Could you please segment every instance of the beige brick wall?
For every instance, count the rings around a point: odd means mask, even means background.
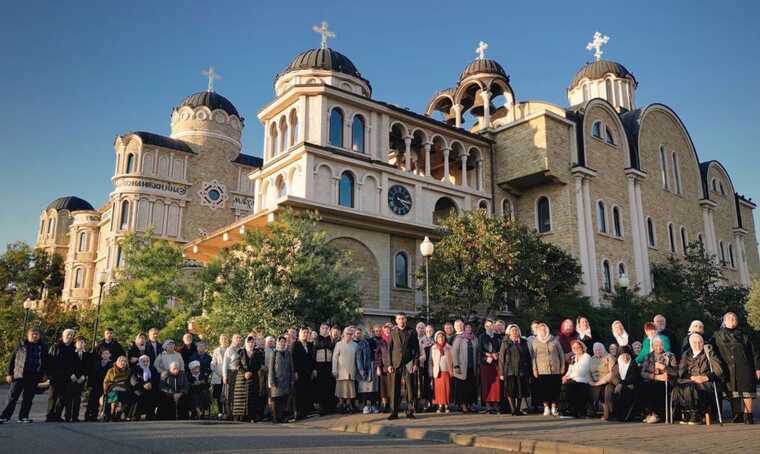
[[[751,279],[753,275],[760,274],[760,258],[758,255],[758,244],[753,215],[753,210],[749,207],[740,205],[743,228],[747,230],[748,232],[745,238],[745,246],[746,258]]]
[[[696,240],[699,233],[704,234],[704,224],[702,212],[698,202],[701,197],[701,184],[699,166],[692,151],[689,139],[683,132],[679,124],[671,115],[659,110],[652,110],[645,114],[642,120],[639,139],[639,150],[641,165],[648,175],[641,186],[643,211],[644,217],[650,216],[655,224],[656,248],[649,250],[650,263],[663,263],[670,254],[667,223],[673,224],[677,255],[683,255],[679,230],[682,225],[686,228],[689,242]],[[675,194],[673,178],[672,151],[677,152],[682,185],[682,194]],[[659,150],[661,145],[665,145],[667,164],[667,175],[669,183],[669,190],[663,190]]]
[[[339,249],[349,252],[351,257],[352,265],[359,273],[359,277],[358,282],[362,292],[362,307],[369,308],[380,308],[379,291],[379,271],[377,261],[372,253],[366,245],[355,239],[344,237],[339,237],[330,241],[331,245]]]
[[[733,229],[738,226],[734,193],[734,189],[731,183],[723,173],[718,165],[714,164],[709,167],[707,175],[709,198],[718,205],[713,209],[714,224],[716,236],[716,241],[719,243],[717,256],[721,259],[720,248],[722,242],[725,253],[725,262],[722,268],[724,277],[734,282],[740,282],[740,274],[738,270],[738,256],[735,245]],[[718,191],[713,191],[711,181],[715,178],[718,184]],[[734,260],[733,268],[730,263],[729,244],[733,252]],[[724,194],[720,192],[720,185],[722,185],[724,190]]]
[[[416,251],[416,244],[415,239],[396,236],[391,235],[390,240],[389,259],[390,271],[390,308],[395,309],[409,311],[414,310],[415,304],[415,282],[414,273],[417,268]],[[396,254],[401,251],[406,252],[409,262],[409,289],[400,289],[395,287],[395,276],[394,261]]]

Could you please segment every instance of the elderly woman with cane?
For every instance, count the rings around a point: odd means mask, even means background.
[[[642,392],[648,414],[644,420],[647,424],[661,422],[658,413],[660,408],[664,409],[665,422],[670,422],[670,392],[672,387],[670,382],[676,378],[678,368],[675,355],[665,351],[663,339],[656,335],[650,341],[651,351],[644,359],[641,370],[641,375],[644,380]]]
[[[681,413],[681,423],[693,425],[702,423],[702,416],[719,408],[716,404],[713,408],[713,395],[717,396],[715,384],[722,372],[720,364],[710,346],[705,344],[701,334],[693,333],[689,338],[689,349],[685,349],[679,365],[678,381],[673,392],[673,399],[677,413]],[[705,421],[710,422],[709,415]]]

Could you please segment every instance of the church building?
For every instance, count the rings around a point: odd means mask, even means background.
[[[362,303],[366,317],[385,317],[399,310],[415,312],[424,302],[413,276],[422,262],[419,245],[425,236],[434,236],[436,224],[450,213],[481,209],[493,216],[508,216],[535,229],[545,240],[559,245],[578,259],[583,272],[582,292],[598,305],[624,275],[641,294],[652,292],[652,264],[684,254],[690,242],[699,241],[706,251],[717,256],[726,280],[749,287],[751,275],[760,271],[752,201],[737,192],[726,169],[716,160],[701,161],[684,124],[673,110],[661,103],[636,106],[637,78],[622,64],[602,59],[601,47],[609,38],[597,33],[587,49],[595,51],[595,60],[581,67],[567,88],[567,107],[540,101],[520,101],[503,66],[484,55],[488,44],[480,42],[476,59],[466,66],[452,87],[437,91],[422,114],[372,98],[372,84],[347,57],[326,45],[332,35],[325,23],[314,30],[322,34],[322,46],[297,55],[274,80],[274,99],[256,112],[265,132],[263,159],[241,153],[240,134],[245,121],[231,102],[213,90],[214,72],[209,70],[209,90],[189,96],[172,111],[170,137],[138,131],[116,137],[114,190],[99,210],[76,196],[56,200],[41,214],[38,244],[66,256],[65,304],[76,307],[97,302],[99,282],[110,283],[121,260],[119,240],[126,232],[152,230],[156,236],[183,243],[187,258],[207,263],[250,229],[266,228],[287,207],[319,211],[322,226],[334,246],[348,250],[361,273]]]

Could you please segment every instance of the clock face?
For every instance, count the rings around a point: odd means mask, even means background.
[[[404,186],[398,185],[394,185],[389,188],[388,195],[388,205],[392,212],[398,215],[406,215],[411,210],[412,204],[412,198],[410,193]]]

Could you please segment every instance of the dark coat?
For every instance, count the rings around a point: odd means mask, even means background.
[[[102,365],[102,360],[100,358],[92,361],[89,375],[87,381],[88,387],[92,388],[95,393],[102,393],[103,389],[103,382],[106,374],[112,367],[114,362],[110,360],[104,365]]]
[[[642,379],[640,368],[633,358],[632,359],[625,379],[622,379],[619,370],[619,365],[616,361],[611,370],[610,383],[614,388],[618,388],[620,386],[632,388],[637,386],[641,383]]]
[[[316,342],[314,343],[315,359],[315,367],[320,367],[332,369],[332,354],[335,344],[329,336],[323,336],[319,335]]]
[[[60,383],[68,380],[73,371],[75,346],[73,342],[67,345],[60,341],[50,348],[48,366],[46,372],[52,384]]]
[[[144,346],[144,350],[140,350],[134,342],[130,346],[127,353],[127,357],[129,362],[130,367],[136,364],[136,361],[131,360],[136,359],[143,355],[147,355],[150,357],[147,346],[147,342]],[[155,358],[151,358],[151,364],[152,364]]]
[[[667,328],[657,333],[660,336],[664,336],[668,337],[670,344],[670,352],[676,355],[677,359],[681,354],[681,346],[677,343],[677,339],[675,335]]]
[[[375,366],[381,367],[383,375],[387,372],[387,368],[391,366],[390,353],[388,349],[388,343],[381,337],[376,339],[375,360]]]
[[[189,346],[181,342],[176,346],[175,351],[181,355],[186,368],[189,363],[193,355],[197,352],[197,348],[194,340]]]
[[[111,358],[115,361],[120,356],[126,356],[126,353],[124,349],[118,341],[114,339],[109,344],[104,340],[97,345],[95,353],[97,358],[101,357],[100,355],[103,349],[108,349],[111,353]]]
[[[189,363],[193,361],[198,361],[200,364],[200,369],[201,373],[210,376],[211,374],[211,366],[212,356],[207,352],[200,354],[199,352],[195,352],[189,359],[191,360],[185,363],[189,373]]]
[[[178,393],[187,394],[189,390],[189,383],[186,375],[183,371],[179,371],[177,375],[168,374],[161,382],[160,390],[167,394],[173,394]]]
[[[593,337],[589,336],[581,336],[579,333],[577,339],[583,342],[586,347],[587,352],[590,354],[594,353],[593,352],[593,344],[598,341]]]
[[[40,341],[35,344],[25,341],[13,351],[6,370],[6,376],[11,376],[15,379],[19,379],[23,378],[24,374],[28,374],[32,373],[37,374],[41,377],[44,372],[48,369],[48,350],[45,344]],[[36,353],[37,358],[27,357],[31,353]],[[26,370],[33,367],[35,370]],[[36,363],[36,367],[31,365]]]
[[[499,355],[498,367],[500,376],[531,376],[532,372],[532,362],[528,347],[527,341],[522,340],[517,344],[507,337],[504,337],[501,344]]]
[[[484,332],[479,336],[478,343],[480,350],[480,364],[488,364],[486,361],[486,354],[499,354],[501,346],[500,338],[495,334],[493,336],[489,336]],[[494,364],[493,362],[490,364]]]
[[[392,329],[388,347],[391,365],[396,369],[401,367],[412,361],[416,366],[419,359],[419,342],[417,334],[415,330],[407,325],[403,330],[396,326]]]
[[[153,364],[156,358],[163,350],[162,344],[159,342],[157,342],[155,348],[151,342],[148,339],[146,342],[146,354],[151,358],[151,364]]]
[[[654,380],[655,370],[655,365],[658,361],[666,366],[666,371],[669,380],[673,380],[677,377],[678,371],[678,364],[675,355],[670,352],[664,352],[658,356],[655,352],[651,352],[647,356],[641,367],[641,375],[644,380]]]
[[[161,379],[160,374],[154,366],[150,365],[149,368],[151,375],[150,380],[147,382],[144,379],[142,369],[138,364],[137,366],[131,368],[130,384],[134,393],[138,395],[141,395],[147,391],[143,387],[146,383],[151,383],[152,387],[151,392],[159,392],[161,385]]]
[[[73,363],[72,369],[72,373],[78,378],[83,376],[87,377],[92,367],[91,364],[92,364],[93,356],[91,353],[86,351],[82,352],[82,355],[80,359],[79,353],[75,351],[72,361]]]
[[[694,357],[690,348],[689,350],[684,350],[684,354],[679,364],[678,376],[679,382],[686,383],[691,382],[690,376],[705,376],[709,377],[710,381],[714,382],[722,376],[722,367],[719,360],[711,350],[709,359],[712,364],[708,363],[708,355],[704,350]],[[712,372],[710,367],[712,365]]]
[[[366,381],[369,376],[370,378],[372,373],[373,359],[372,351],[368,339],[363,339],[357,343],[357,347],[355,359],[358,379]]]
[[[297,372],[300,380],[309,380],[313,372],[314,368],[315,349],[311,342],[307,342],[305,347],[301,341],[298,341],[294,343],[292,351],[293,361],[295,372]]]
[[[731,393],[748,393],[755,394],[757,382],[755,372],[760,369],[760,350],[755,348],[748,336],[736,329],[730,330],[723,327],[712,335],[716,349],[724,366],[724,380],[727,390]]]
[[[280,397],[289,395],[291,392],[291,388],[294,381],[293,376],[293,365],[292,356],[289,350],[279,351],[276,350],[270,357],[268,367],[268,386],[270,390],[270,397]]]

